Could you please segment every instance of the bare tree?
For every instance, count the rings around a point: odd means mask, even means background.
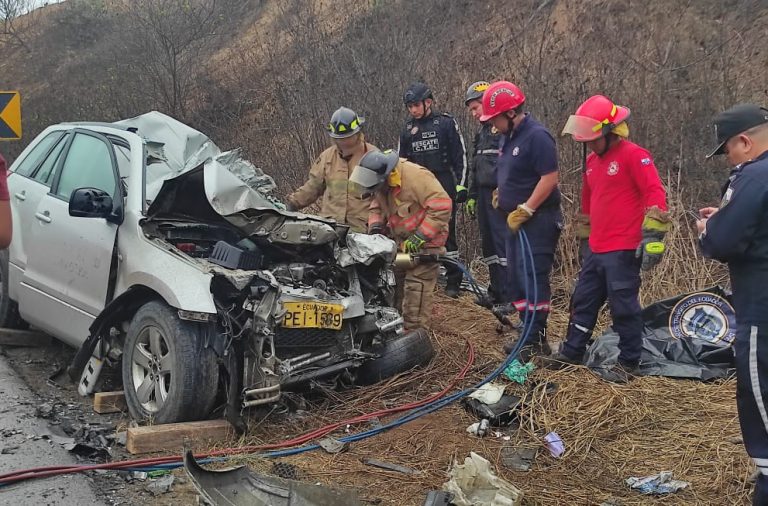
[[[35,6],[34,0],[0,0],[0,17],[2,20],[2,29],[0,32],[0,37],[5,44],[9,44],[21,46],[28,50],[30,50],[25,40],[27,30],[30,24],[32,13]],[[19,19],[25,17],[27,19]]]
[[[120,75],[126,76],[126,82],[121,85],[130,87],[135,95],[146,95],[160,108],[172,115],[183,118],[187,115],[189,98],[195,86],[195,80],[204,66],[202,56],[216,34],[220,19],[219,8],[222,2],[215,0],[134,0],[123,5],[123,19],[121,36],[123,43],[115,56]]]

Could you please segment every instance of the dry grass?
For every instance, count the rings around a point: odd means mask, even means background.
[[[705,383],[657,378],[640,378],[625,386],[607,384],[582,367],[558,372],[535,370],[527,386],[509,385],[508,391],[525,398],[519,430],[504,429],[510,440],[494,437],[479,439],[466,434],[465,428],[475,420],[458,403],[378,436],[353,444],[347,452],[332,455],[319,451],[282,459],[298,466],[304,479],[357,489],[361,497],[376,504],[399,505],[421,505],[427,490],[440,488],[452,462],[474,451],[493,461],[502,476],[524,491],[526,504],[598,504],[613,498],[623,505],[658,504],[748,504],[748,478],[752,467],[738,439],[740,433],[736,415],[734,382]],[[427,397],[447,385],[466,362],[466,340],[472,342],[478,355],[463,388],[486,375],[504,358],[499,349],[504,337],[496,335],[494,321],[467,296],[457,301],[437,297],[433,338],[439,354],[428,368],[368,388],[342,392],[328,392],[319,400],[311,401],[304,416],[271,416],[241,444],[260,444],[282,440],[332,422]],[[629,490],[623,479],[651,474],[670,469],[676,478],[691,482],[692,487],[672,496],[651,499]],[[501,465],[501,450],[506,446],[539,448],[538,456],[529,472],[509,471]],[[363,465],[362,458],[373,458],[417,469],[421,474],[410,476]],[[555,430],[566,444],[566,454],[560,459],[552,458],[544,446],[543,435]],[[272,462],[252,457],[242,457],[238,460],[267,473]],[[367,423],[335,432],[336,437],[370,428]],[[565,327],[561,310],[553,315],[554,328]],[[542,385],[547,382],[557,383],[557,391],[547,394]]]

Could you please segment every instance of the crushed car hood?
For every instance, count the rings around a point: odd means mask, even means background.
[[[114,123],[129,129],[145,139],[147,147],[146,199],[153,203],[160,197],[164,183],[201,167],[205,170],[205,193],[210,203],[219,215],[224,216],[248,209],[278,209],[281,205],[278,199],[270,194],[276,187],[274,180],[250,162],[242,158],[239,149],[223,152],[204,134],[162,113],[154,111],[132,118]]]
[[[151,203],[147,211],[148,219],[178,217],[207,222],[225,220],[250,236],[254,235],[264,237],[277,244],[321,245],[347,238],[348,227],[332,220],[285,210],[285,206],[272,193],[276,188],[273,178],[243,158],[239,149],[223,152],[204,134],[164,114],[154,111],[115,124],[131,129],[145,139],[147,147],[147,200]],[[345,266],[357,262],[368,264],[376,257],[389,260],[397,250],[394,242],[382,236],[374,237],[356,234],[348,248],[337,249],[335,255]]]

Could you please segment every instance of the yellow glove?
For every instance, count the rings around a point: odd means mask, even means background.
[[[492,207],[497,210],[499,205],[498,200],[498,188],[497,188],[493,190],[492,195]]]
[[[579,239],[588,239],[590,235],[591,231],[590,219],[589,215],[583,214],[579,214],[574,222],[576,223],[575,230],[576,234]]]
[[[510,213],[507,217],[507,225],[514,233],[518,232],[521,226],[532,217],[535,211],[525,204],[521,204],[517,206],[516,210]]]
[[[656,206],[653,206],[647,210],[642,226],[642,230],[645,232],[657,232],[662,234],[662,235],[669,231],[671,224],[671,220],[670,213],[666,211],[663,211]]]

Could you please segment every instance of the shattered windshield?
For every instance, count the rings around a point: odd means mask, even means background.
[[[162,113],[154,111],[136,117],[114,123],[126,127],[145,139],[146,152],[145,195],[145,206],[151,204],[157,196],[164,182],[199,167],[204,166],[206,196],[216,210],[224,216],[250,208],[267,208],[272,209],[284,207],[271,193],[276,187],[273,179],[250,162],[242,158],[239,149],[223,152],[204,134]]]

